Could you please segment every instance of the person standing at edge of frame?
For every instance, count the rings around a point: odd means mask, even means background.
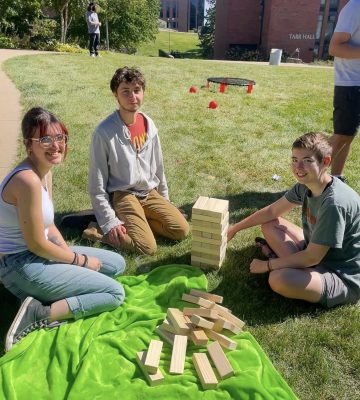
[[[100,57],[98,52],[100,43],[100,30],[101,22],[99,22],[97,11],[97,7],[96,3],[91,2],[88,6],[86,15],[86,19],[88,28],[89,38],[89,51],[91,57]]]
[[[333,158],[331,171],[332,175],[337,177],[344,181],[343,170],[354,138],[360,125],[360,0],[350,0],[340,12],[337,24],[329,46],[329,54],[335,57],[335,61],[334,65],[335,69],[334,106],[333,116],[334,134],[330,140],[333,147]]]

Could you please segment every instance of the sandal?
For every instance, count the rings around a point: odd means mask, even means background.
[[[269,259],[277,258],[277,256],[275,253],[268,244],[266,240],[264,238],[260,237],[256,237],[255,240],[255,246],[261,248],[263,255]]]

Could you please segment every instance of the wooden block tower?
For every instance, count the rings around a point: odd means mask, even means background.
[[[225,257],[227,241],[227,233],[229,222],[228,201],[213,198],[203,197],[199,197],[192,209],[192,237],[193,235],[191,258],[191,264],[202,268],[215,269],[220,268]]]

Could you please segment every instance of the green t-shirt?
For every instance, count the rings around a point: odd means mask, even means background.
[[[302,221],[305,241],[306,245],[312,243],[331,247],[320,264],[336,273],[339,277],[360,295],[360,197],[354,190],[337,178],[333,178],[332,184],[326,188],[320,196],[312,197],[311,192],[306,186],[298,183],[284,195],[289,202],[302,205]]]

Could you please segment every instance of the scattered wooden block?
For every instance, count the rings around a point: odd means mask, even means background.
[[[215,320],[213,328],[209,328],[216,332],[220,332],[224,329],[228,330],[235,334],[236,334],[240,333],[242,329],[240,327],[233,324],[229,321],[221,317],[217,317],[219,318]]]
[[[136,359],[137,363],[142,371],[150,386],[155,386],[159,384],[164,380],[164,376],[163,375],[159,369],[153,374],[149,374],[144,365],[144,362],[147,355],[147,354],[146,350],[145,352],[137,352],[136,355]]]
[[[196,326],[208,329],[213,329],[214,325],[214,322],[208,320],[198,315],[192,315],[190,319],[192,323]],[[216,322],[218,320],[215,320],[215,324]]]
[[[213,362],[222,380],[223,379],[228,378],[234,374],[234,371],[230,363],[221,347],[221,346],[218,341],[215,341],[207,346],[208,351]]]
[[[215,319],[218,317],[218,313],[215,310],[202,308],[184,308],[183,310],[183,314],[187,316],[197,315],[206,318]]]
[[[204,298],[187,294],[184,293],[182,296],[182,300],[198,305],[205,308],[211,308],[215,303],[209,300],[204,299]]]
[[[236,315],[231,314],[230,310],[226,311],[219,308],[220,306],[216,305],[211,308],[213,309],[217,312],[219,316],[233,324],[237,326],[241,329],[244,327],[245,323],[245,322],[235,316]]]
[[[196,346],[206,345],[208,342],[208,338],[203,329],[197,328],[194,328],[192,331],[191,329],[190,338]]]
[[[226,314],[230,313],[231,315],[232,311],[231,310],[223,306],[214,303],[211,307],[211,309],[216,310],[221,317],[222,314]]]
[[[198,375],[202,385],[203,389],[215,389],[218,383],[218,381],[211,366],[207,356],[205,353],[194,353],[192,357],[193,362]]]
[[[167,316],[168,320],[172,324],[175,329],[176,333],[182,335],[186,335],[188,334],[190,330],[184,318],[183,311],[182,313],[179,309],[173,308],[168,308],[167,312]]]
[[[215,294],[202,291],[194,289],[190,289],[190,294],[194,296],[198,296],[209,300],[214,302],[215,303],[222,303],[223,301],[223,297]]]
[[[231,339],[224,335],[219,333],[215,332],[212,330],[205,329],[205,332],[207,336],[211,339],[215,341],[218,341],[221,345],[222,346],[228,349],[232,350],[236,349],[237,345],[237,343]]]
[[[174,340],[174,334],[167,331],[162,328],[161,325],[156,327],[155,331],[158,335],[160,337],[172,346],[173,346]]]
[[[173,348],[172,351],[172,355],[171,359],[170,370],[169,369],[170,374],[182,374],[184,370],[184,366],[186,353],[187,343],[187,336],[177,335],[175,335]]]
[[[161,328],[162,328],[168,332],[175,334],[177,333],[175,327],[169,322],[167,318],[165,318],[165,319],[161,325],[160,324]]]
[[[146,356],[144,363],[144,365],[146,369],[149,373],[154,374],[157,372],[159,365],[161,353],[163,345],[162,341],[155,340],[151,340],[149,347],[147,351]]]

